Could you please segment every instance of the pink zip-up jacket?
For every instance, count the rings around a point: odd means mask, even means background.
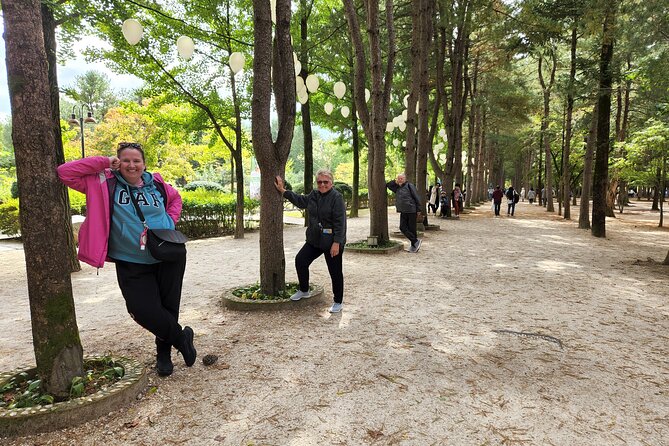
[[[94,267],[102,268],[107,257],[110,228],[110,198],[107,183],[107,179],[114,176],[110,169],[110,161],[108,157],[96,156],[73,161],[58,166],[57,171],[61,181],[69,187],[86,195],[86,217],[80,228],[78,238],[79,244],[78,259]],[[167,197],[167,213],[176,224],[179,218],[182,207],[182,200],[177,190],[165,182],[158,173],[152,173],[154,180],[164,185]]]

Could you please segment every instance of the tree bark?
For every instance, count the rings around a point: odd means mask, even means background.
[[[301,104],[302,126],[303,134],[304,172],[304,193],[307,194],[313,190],[314,172],[313,159],[313,135],[310,114],[310,99],[305,104]],[[308,20],[313,2],[308,5],[306,0],[300,0],[300,60],[302,68],[300,74],[305,81],[309,73],[308,70],[309,57],[307,49],[308,26]],[[309,215],[305,209],[304,216],[304,223],[307,227]]]
[[[600,74],[598,96],[597,144],[593,182],[592,234],[596,237],[606,237],[605,219],[606,215],[606,197],[608,182],[608,166],[610,146],[610,134],[611,91],[612,81],[611,61],[613,56],[615,27],[615,20],[617,5],[617,1],[606,2],[602,38],[602,44],[600,58]]]
[[[364,0],[369,48],[369,71],[371,75],[371,111],[367,107],[364,94],[367,65],[361,30],[353,0],[344,0],[345,13],[351,38],[355,52],[354,77],[356,106],[368,141],[368,174],[370,217],[370,235],[376,235],[382,243],[389,239],[385,172],[386,150],[384,137],[389,105],[396,51],[392,0],[386,0],[385,7],[386,18],[384,24],[387,31],[387,42],[388,48],[386,58],[385,75],[383,69],[380,32],[379,7],[378,1]]]
[[[48,66],[39,0],[2,0],[8,81],[12,114],[12,132],[19,188],[20,222],[25,254],[33,340],[38,375],[46,392],[58,397],[67,397],[72,378],[83,375],[83,353],[77,325],[70,276],[71,267],[66,222],[69,217],[60,182],[55,171],[58,161],[48,74]]]
[[[539,56],[538,70],[539,78],[543,93],[543,113],[541,125],[541,131],[543,146],[545,157],[545,193],[546,207],[548,212],[554,212],[553,196],[552,191],[553,182],[552,177],[552,156],[550,148],[550,141],[548,137],[548,132],[550,113],[550,99],[551,91],[555,81],[555,75],[557,63],[554,51],[551,51],[550,56],[551,65],[550,70],[550,75],[548,84],[545,82],[542,69],[543,55]]]
[[[598,116],[598,103],[595,103],[593,111],[589,130],[586,142],[586,149],[584,163],[582,186],[581,199],[579,217],[579,223],[578,227],[581,229],[590,229],[590,200],[592,185],[592,168],[596,142]]]
[[[283,199],[274,186],[275,176],[285,177],[285,166],[290,150],[296,113],[295,100],[295,76],[290,31],[291,10],[289,0],[277,0],[275,38],[273,43],[270,4],[269,0],[253,0],[254,28],[254,38],[252,120],[253,147],[261,172],[261,219],[259,240],[260,244],[260,283],[263,294],[276,295],[285,288],[285,256],[283,242]],[[276,142],[272,141],[270,114],[272,84],[274,88],[275,102],[278,116],[279,128]]]
[[[574,86],[576,70],[576,54],[578,37],[577,32],[577,22],[575,21],[572,29],[570,59],[570,71],[567,96],[566,126],[563,160],[563,193],[564,215],[564,219],[568,220],[571,219],[570,210],[571,177],[570,162],[570,156],[572,132],[572,120],[574,104]]]
[[[434,7],[434,0],[421,0],[420,15],[420,19],[421,27],[420,32],[419,53],[420,57],[419,62],[420,69],[418,82],[419,86],[418,140],[418,145],[416,165],[417,178],[416,183],[421,201],[421,211],[427,219],[427,204],[425,183],[427,176],[427,168],[428,150],[431,151],[430,127],[429,125],[430,117],[428,112],[429,104],[429,52],[432,35],[432,18]]]
[[[65,163],[60,123],[60,106],[59,88],[57,76],[57,51],[56,30],[57,24],[52,11],[47,3],[42,3],[41,6],[42,27],[48,67],[48,73],[51,108],[51,115],[53,124],[56,158],[58,164]],[[66,232],[68,239],[68,246],[70,269],[73,273],[81,270],[81,266],[77,258],[77,250],[73,232],[70,211],[70,205],[67,187],[61,183],[60,187],[67,210],[66,217]]]

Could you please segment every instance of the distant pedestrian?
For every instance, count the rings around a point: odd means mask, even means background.
[[[456,183],[452,193],[454,210],[455,212],[455,217],[458,218],[461,210],[462,209],[463,197],[460,187],[460,183]]]
[[[431,208],[433,214],[436,214],[438,208],[440,204],[440,198],[441,186],[438,181],[433,187],[432,185],[429,199],[428,214]]]
[[[506,193],[507,203],[508,207],[507,214],[508,215],[514,216],[515,206],[515,205],[519,200],[519,195],[511,185],[507,190]]]
[[[529,204],[533,204],[534,200],[536,196],[536,193],[532,187],[531,187],[527,195],[529,203]]]
[[[526,194],[525,188],[523,187],[522,186],[520,193],[520,200],[524,202]]]
[[[499,185],[497,185],[491,195],[492,197],[495,216],[499,216],[500,214],[500,209],[502,200],[504,196],[504,194],[501,189]]]
[[[406,175],[402,173],[385,185],[388,189],[395,193],[396,197],[396,209],[400,216],[400,231],[411,241],[410,253],[417,253],[421,246],[422,240],[417,238],[416,231],[416,224],[417,218],[420,208],[420,200],[415,186],[406,180]]]

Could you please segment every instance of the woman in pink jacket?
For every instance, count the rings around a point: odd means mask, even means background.
[[[181,327],[178,322],[183,277],[186,263],[186,257],[174,262],[164,262],[154,259],[144,245],[142,238],[144,226],[136,212],[132,197],[141,209],[148,226],[154,229],[173,229],[180,215],[182,204],[181,198],[176,190],[164,181],[158,173],[150,173],[145,170],[144,152],[139,144],[122,142],[118,144],[117,156],[106,157],[100,156],[71,161],[58,167],[59,178],[68,186],[86,195],[87,216],[80,229],[78,258],[92,266],[101,268],[106,260],[115,263],[118,283],[126,303],[127,310],[135,321],[155,335],[157,348],[156,367],[159,375],[166,376],[172,374],[171,348],[175,347],[182,355],[187,366],[193,366],[197,354],[193,342],[194,332],[189,326]]]

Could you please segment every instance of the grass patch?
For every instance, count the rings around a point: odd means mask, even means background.
[[[367,240],[363,240],[355,242],[348,243],[344,246],[358,249],[381,250],[396,247],[400,243],[395,241],[390,240],[384,241],[380,243],[376,246],[370,246],[367,244]]]
[[[249,286],[236,288],[232,290],[232,293],[235,297],[251,301],[285,300],[290,298],[299,288],[299,283],[295,282],[290,282],[285,284],[285,289],[275,296],[262,293],[260,284],[258,283]],[[309,292],[313,291],[313,287],[310,287]]]
[[[27,372],[22,372],[9,379],[0,389],[0,409],[14,409],[52,404],[58,401],[51,395],[43,392],[41,385],[41,380]],[[110,357],[107,356],[91,360],[84,360],[85,376],[73,378],[70,388],[70,395],[64,401],[90,395],[107,388],[121,379],[126,371]]]

